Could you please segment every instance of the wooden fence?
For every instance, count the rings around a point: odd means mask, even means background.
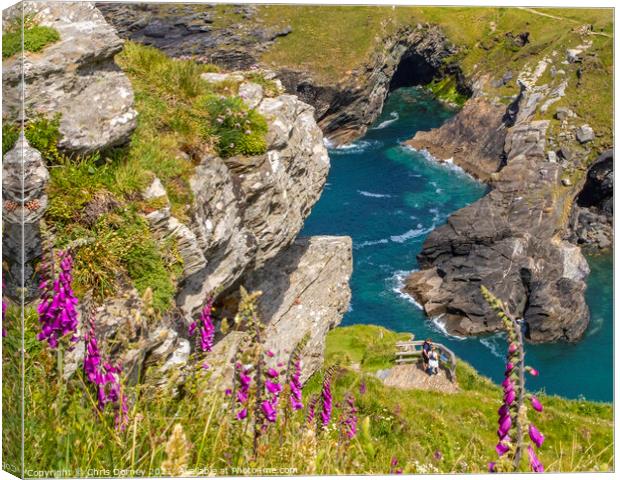
[[[397,350],[395,364],[415,363],[422,358],[422,348],[425,341],[412,341],[404,341],[396,343]],[[456,356],[450,349],[439,343],[432,343],[439,352],[439,362],[445,366],[450,377],[450,381],[454,383],[456,380]]]

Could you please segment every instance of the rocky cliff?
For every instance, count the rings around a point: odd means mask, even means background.
[[[428,83],[445,70],[444,59],[457,52],[438,27],[426,24],[406,25],[391,34],[383,36],[371,56],[353,70],[348,71],[344,79],[320,79],[309,69],[297,68],[293,69],[278,65],[266,65],[276,70],[286,90],[315,108],[315,117],[326,137],[335,145],[345,144],[361,137],[380,113],[389,91],[403,85],[420,85]],[[100,8],[110,23],[116,27],[120,36],[160,48],[173,56],[186,56],[191,51],[197,58],[229,68],[248,68],[262,63],[261,55],[272,46],[276,39],[291,33],[291,28],[274,29],[262,23],[255,6],[236,6],[232,13],[240,17],[239,21],[223,27],[214,24],[219,14],[211,7],[203,5],[200,10],[194,7],[178,5],[169,7],[153,4],[131,5],[101,4]],[[463,82],[462,89],[467,90]]]
[[[163,245],[173,243],[184,268],[176,280],[177,290],[175,306],[164,312],[154,311],[152,289],[141,295],[127,277],[119,279],[119,290],[94,307],[95,328],[106,354],[122,365],[130,383],[146,378],[156,383],[182,380],[194,349],[186,334],[189,323],[198,316],[208,294],[217,293],[216,301],[230,305],[240,285],[263,291],[258,310],[267,327],[266,342],[276,354],[274,361],[285,361],[302,337],[309,332],[309,340],[303,352],[305,378],[322,365],[325,334],[339,323],[351,297],[348,282],[352,267],[350,238],[319,237],[296,240],[306,218],[322,191],[330,165],[322,134],[314,118],[314,108],[292,95],[264,91],[263,86],[248,79],[257,73],[239,71],[232,74],[204,73],[201,82],[217,84],[229,82],[248,106],[260,113],[268,125],[264,155],[220,157],[206,146],[195,160],[189,183],[191,198],[182,219],[176,218],[166,190],[155,167],[148,187],[127,197],[151,205],[143,214],[156,241]],[[114,55],[122,49],[122,43],[92,3],[63,3],[30,3],[25,6],[38,24],[56,28],[61,39],[36,54],[25,54],[23,66],[17,57],[5,60],[4,88],[8,93],[4,106],[7,116],[18,119],[19,69],[25,70],[26,123],[41,115],[48,117],[60,115],[58,148],[64,156],[97,152],[125,143],[137,132],[133,89],[126,75],[114,64]],[[12,220],[19,231],[23,210],[32,231],[30,265],[40,256],[39,222],[47,206],[48,166],[37,151],[22,137],[4,159],[5,253],[17,255],[22,240],[10,236]],[[66,358],[66,375],[75,371],[84,351],[81,343]],[[27,197],[23,199],[19,184],[23,156],[28,180]],[[90,312],[91,301],[82,299],[81,321]],[[243,337],[244,331],[232,331],[230,339]],[[227,345],[227,336],[219,332],[217,339]],[[93,212],[93,222],[107,211]],[[80,249],[80,241],[72,242],[73,249]]]
[[[122,41],[92,3],[46,2],[23,2],[24,14],[32,17],[31,21],[39,25],[53,28],[60,34],[60,40],[46,47],[43,54],[26,52],[23,56],[16,55],[3,61],[3,117],[16,120],[21,117],[21,97],[23,92],[25,114],[27,119],[38,115],[59,114],[61,137],[58,146],[71,152],[86,153],[107,148],[127,142],[136,125],[136,112],[133,108],[133,92],[127,78],[114,63],[114,55],[122,49]],[[21,3],[2,13],[5,20],[21,16]]]
[[[418,257],[421,269],[408,278],[405,290],[420,302],[429,316],[440,317],[449,332],[461,335],[475,335],[501,330],[501,326],[480,295],[480,285],[485,285],[505,301],[516,316],[524,319],[527,339],[533,342],[579,339],[588,325],[589,314],[584,295],[589,268],[579,248],[563,239],[568,228],[572,204],[579,191],[569,176],[590,152],[582,146],[592,140],[581,137],[584,127],[573,119],[572,126],[562,125],[564,134],[559,137],[549,134],[550,120],[534,120],[535,113],[550,107],[559,94],[552,84],[535,85],[546,68],[546,63],[532,76],[526,71],[519,80],[522,86],[521,95],[504,111],[491,98],[475,97],[451,120],[436,130],[418,133],[408,144],[438,156],[440,161],[449,155],[452,161],[487,182],[491,190],[487,196],[452,215],[447,222],[429,235]],[[593,165],[581,197],[602,206],[610,196],[601,185],[608,181],[611,164],[609,155]],[[565,151],[580,152],[581,161],[573,157],[569,163]],[[575,217],[584,218],[583,209],[576,207]],[[564,121],[563,109],[558,109],[555,115]],[[554,82],[560,86],[566,81],[560,76]],[[583,235],[583,226],[575,230]]]

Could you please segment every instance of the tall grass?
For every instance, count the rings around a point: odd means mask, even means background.
[[[26,320],[26,417],[25,422],[26,470],[54,469],[80,473],[85,476],[106,476],[106,472],[115,468],[131,476],[170,474],[170,465],[182,466],[186,474],[243,474],[278,473],[303,474],[388,473],[394,457],[406,473],[461,472],[487,472],[487,462],[495,457],[496,412],[502,391],[465,364],[459,362],[457,377],[461,383],[461,392],[454,394],[388,388],[372,373],[373,367],[351,368],[345,361],[334,372],[332,383],[335,411],[333,424],[325,430],[308,425],[305,417],[309,397],[321,391],[323,372],[317,372],[303,388],[305,409],[282,416],[260,438],[258,448],[254,454],[250,424],[235,420],[234,399],[223,392],[225,385],[211,376],[214,369],[204,370],[198,357],[184,382],[177,390],[171,387],[159,389],[147,384],[124,387],[130,399],[130,420],[125,432],[115,431],[112,415],[100,415],[94,407],[95,402],[80,372],[68,382],[61,381],[55,374],[54,357],[35,337],[38,328],[34,311],[28,310]],[[548,471],[607,471],[613,468],[613,433],[611,405],[541,396],[546,406],[538,422],[547,439],[540,453]],[[396,335],[379,327],[358,326],[334,330],[328,338],[328,364],[332,364],[338,343],[344,338]],[[358,434],[346,442],[337,426],[345,394],[354,394],[359,420]],[[20,332],[15,310],[10,311],[5,346],[15,341]],[[18,418],[6,415],[5,440],[18,431]],[[7,394],[16,391],[17,376],[5,377],[4,387]],[[9,459],[16,444],[4,441],[4,453]],[[169,445],[183,441],[187,444],[183,451]],[[377,365],[369,355],[367,365]],[[4,347],[5,361],[11,350]]]

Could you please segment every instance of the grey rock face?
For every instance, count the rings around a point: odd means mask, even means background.
[[[178,369],[188,361],[190,350],[189,341],[179,335],[174,317],[156,318],[135,289],[128,287],[122,289],[116,297],[108,299],[95,310],[95,330],[103,356],[112,363],[123,366],[124,378],[133,385],[140,380],[155,384],[162,384],[171,381],[180,381],[180,376],[171,374],[170,369]],[[84,345],[80,342],[73,351],[68,353],[65,360],[65,377],[73,374],[82,362],[84,354]],[[80,328],[84,334],[86,327],[84,319],[87,313],[81,311],[80,320]]]
[[[136,112],[133,108],[133,92],[128,79],[114,63],[113,56],[122,49],[122,42],[91,2],[25,2],[24,8],[26,13],[34,15],[34,19],[42,25],[52,27],[60,33],[60,40],[46,47],[40,52],[33,54],[26,52],[23,58],[16,56],[3,61],[3,86],[6,93],[3,103],[3,115],[9,118],[21,118],[21,91],[24,90],[26,117],[36,114],[61,115],[59,147],[72,152],[86,153],[125,143],[136,126]],[[9,15],[20,15],[20,4],[13,9]]]
[[[613,243],[613,149],[602,153],[599,157],[590,167],[583,188],[579,194],[571,216],[570,229],[567,238],[572,242],[589,247],[604,249],[611,247]]]
[[[322,366],[327,332],[339,324],[349,305],[351,294],[348,282],[352,271],[352,243],[350,237],[317,236],[297,239],[291,246],[281,252],[262,268],[251,273],[244,281],[244,285],[251,291],[262,291],[258,306],[261,316],[269,321],[264,334],[266,348],[271,349],[275,355],[273,359],[274,363],[288,361],[290,354],[306,333],[310,334],[309,340],[303,351],[302,381],[307,380],[312,373]]]
[[[581,144],[586,143],[592,141],[595,137],[593,129],[588,125],[583,125],[577,129],[575,133],[577,139]]]
[[[505,106],[494,104],[483,98],[474,98],[466,103],[461,112],[444,123],[441,127],[428,131],[417,132],[413,139],[406,141],[407,145],[418,150],[425,150],[439,160],[451,159],[455,164],[460,166],[477,178],[486,181],[499,169],[503,152],[506,133],[506,128],[503,122],[505,111]]]
[[[31,298],[38,292],[34,272],[34,260],[41,255],[41,243],[39,223],[47,207],[48,200],[46,189],[49,179],[49,173],[39,151],[31,147],[21,133],[15,145],[3,158],[3,167],[2,187],[3,207],[2,211],[4,227],[3,238],[3,258],[8,264],[7,292],[9,296],[15,299],[19,298],[18,289],[23,287],[26,300]],[[26,283],[21,285],[22,272]]]
[[[422,270],[409,275],[405,288],[423,307],[429,316],[440,317],[449,332],[459,335],[477,335],[501,330],[501,325],[480,294],[480,285],[484,285],[505,302],[513,314],[525,320],[527,340],[534,342],[542,342],[562,340],[573,341],[579,339],[588,325],[589,314],[584,297],[588,267],[578,247],[559,239],[565,227],[564,200],[554,193],[561,188],[561,166],[547,158],[545,139],[549,121],[532,121],[526,117],[507,130],[504,146],[506,164],[497,172],[490,175],[489,183],[492,189],[485,197],[451,215],[446,224],[433,231],[428,237],[418,258]],[[521,101],[529,102],[525,95]]]
[[[207,157],[197,166],[190,183],[194,196],[191,221],[188,226],[195,236],[197,245],[207,260],[206,266],[183,280],[177,302],[188,319],[197,313],[207,293],[218,287],[227,288],[240,279],[245,273],[260,267],[291,243],[303,226],[303,222],[320,195],[329,169],[329,158],[323,143],[323,136],[314,119],[313,108],[288,94],[273,98],[264,98],[256,109],[268,119],[268,150],[265,155],[250,157],[234,157],[226,159]]]

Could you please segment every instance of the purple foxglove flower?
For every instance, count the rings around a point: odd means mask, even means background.
[[[209,297],[206,302],[206,303],[201,312],[199,323],[200,327],[200,347],[203,352],[209,352],[212,350],[215,333],[215,327],[212,316],[214,297]],[[189,336],[192,337],[198,328],[198,323],[194,321],[190,324],[188,332]]]
[[[503,404],[498,410],[498,415],[501,417],[506,416],[509,412],[509,406],[505,404]]]
[[[302,397],[302,387],[300,379],[301,375],[301,365],[298,359],[294,364],[294,371],[292,375],[289,383],[290,391],[291,391],[290,398],[291,406],[294,411],[299,410],[303,408]]]
[[[261,403],[261,408],[262,412],[265,417],[269,422],[274,423],[276,420],[277,416],[277,412],[273,405],[270,401],[266,400]]]
[[[543,407],[541,403],[537,397],[533,395],[530,398],[531,404],[534,409],[539,412],[543,411]]]
[[[436,460],[440,460],[444,457],[443,456],[441,452],[442,451],[436,450],[433,455]]]
[[[502,382],[502,386],[503,388],[505,393],[514,390],[513,383],[509,377],[508,377]]]
[[[531,446],[528,446],[528,455],[530,463],[530,466],[533,472],[540,473],[544,472],[544,467],[536,455],[536,454]]]
[[[269,368],[267,372],[267,375],[272,378],[275,378],[279,376],[279,372],[273,368]]]
[[[508,350],[510,354],[511,354],[517,351],[518,348],[516,343],[510,343],[509,348]]]
[[[345,434],[348,439],[352,439],[356,435],[357,429],[357,409],[355,406],[355,399],[352,394],[348,394],[345,398],[346,411],[342,423],[344,428]]]
[[[499,431],[505,434],[509,431],[512,425],[512,420],[510,416],[506,416],[500,419]],[[502,436],[503,438],[503,435],[499,435]]]
[[[526,370],[533,376],[537,376],[539,375],[539,371],[531,367],[526,367]]]
[[[367,389],[366,384],[367,383],[363,382],[361,384],[360,382],[359,391],[361,395],[363,395],[365,394]]]
[[[331,380],[328,378],[324,381],[323,388],[321,393],[322,403],[322,409],[320,414],[321,422],[324,427],[328,426],[331,420],[332,410]]]
[[[265,385],[265,387],[269,393],[273,394],[277,394],[281,392],[282,388],[280,384],[272,382],[268,380],[266,380]]]
[[[238,420],[242,420],[246,418],[248,413],[247,408],[247,404],[249,397],[249,389],[251,381],[252,380],[248,373],[247,369],[246,369],[239,364],[236,365],[238,372],[237,377],[238,385],[236,396],[237,404],[243,408],[237,413],[236,417]]]
[[[310,400],[308,407],[307,418],[307,423],[310,424],[314,421],[315,417],[315,411],[317,402],[319,397],[317,395],[313,395]]]
[[[230,396],[232,394],[232,390],[229,388],[228,387],[225,391],[225,395],[228,396]]]
[[[500,457],[506,453],[507,451],[508,453],[509,448],[505,443],[501,442],[499,442],[496,446],[496,451]]]
[[[274,356],[274,355],[273,351],[269,350],[267,350],[266,353],[267,356],[271,358],[275,357]]]
[[[511,405],[514,401],[516,398],[516,394],[514,390],[511,390],[507,392],[504,397],[504,400],[507,405]]]
[[[492,473],[496,472],[495,471],[496,462],[489,462],[488,465],[488,471]]]
[[[510,362],[506,364],[505,374],[506,376],[510,374],[512,371],[514,367],[514,365]]]
[[[536,445],[539,449],[541,447],[544,441],[544,437],[542,433],[532,424],[530,423],[528,430],[531,439]]]

